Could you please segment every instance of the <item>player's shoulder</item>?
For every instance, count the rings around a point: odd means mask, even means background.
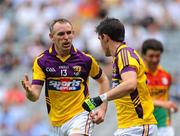
[[[85,60],[91,60],[95,59],[92,55],[86,52],[77,50],[77,54],[78,52],[79,56],[83,57]]]
[[[141,58],[138,52],[134,49],[126,45],[127,46],[122,46],[124,47],[120,48],[118,54],[123,58],[134,59],[138,61],[139,63],[141,59]]]
[[[42,52],[35,58],[38,59],[39,59],[43,57],[44,55],[47,56],[47,50],[46,50]]]
[[[160,73],[168,76],[172,76],[171,75],[164,67],[160,66],[159,65],[158,69]]]
[[[34,60],[35,63],[45,63],[46,61],[47,60],[48,60],[50,56],[51,58],[51,56],[48,49],[44,51],[37,56]]]
[[[124,45],[120,46],[117,50],[117,53],[127,53],[125,52],[132,54],[138,54],[138,52],[134,49],[126,45]]]
[[[83,52],[82,53],[82,54],[89,58],[94,58],[91,54]]]

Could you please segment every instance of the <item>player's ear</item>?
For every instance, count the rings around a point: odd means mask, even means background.
[[[53,39],[53,34],[51,33],[49,33],[49,36],[52,41]]]
[[[103,39],[104,39],[104,35],[106,34],[102,34],[101,37]]]
[[[106,34],[102,34],[102,39],[106,41],[109,41],[109,36]]]

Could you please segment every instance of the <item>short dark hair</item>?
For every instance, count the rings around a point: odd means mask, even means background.
[[[141,49],[142,55],[145,55],[148,50],[160,51],[162,54],[163,50],[164,52],[163,45],[159,40],[153,39],[148,39],[144,41],[142,45],[142,51]]]
[[[60,18],[53,20],[52,23],[50,23],[49,29],[51,34],[53,32],[53,28],[54,26],[57,22],[62,23],[70,23],[68,24],[72,25],[70,21],[64,18]]]
[[[100,24],[96,27],[96,31],[98,34],[99,35],[106,34],[114,41],[119,42],[123,42],[125,37],[125,30],[124,25],[120,22],[121,21],[115,18],[107,18],[109,17],[106,18],[100,22]]]

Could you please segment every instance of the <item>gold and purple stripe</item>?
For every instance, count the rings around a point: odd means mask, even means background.
[[[42,80],[32,80],[32,84],[35,85],[42,85],[43,87],[44,81]]]
[[[121,74],[129,71],[133,71],[136,72],[136,68],[135,68],[128,66],[124,68],[123,68],[121,72]]]
[[[51,107],[51,103],[49,97],[48,88],[46,83],[45,88],[45,97],[47,110],[48,114],[50,113]],[[46,82],[47,82],[47,81],[46,80]]]
[[[100,78],[101,74],[102,76],[102,70],[103,69],[99,68],[99,73],[94,77],[93,78],[93,79],[97,79]]]
[[[149,125],[143,125],[143,131],[142,136],[148,136],[149,134]]]
[[[143,110],[139,97],[138,91],[137,88],[134,92],[130,93],[130,96],[135,108],[135,110],[139,118],[143,118]]]
[[[124,49],[120,51],[120,54],[122,59],[123,67],[125,67],[129,65],[128,53],[126,49]]]
[[[88,136],[89,136],[90,129],[92,121],[91,120],[89,115],[88,118],[86,122],[85,129],[85,135]]]

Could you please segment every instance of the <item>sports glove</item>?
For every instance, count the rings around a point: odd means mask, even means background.
[[[91,99],[86,99],[82,105],[82,106],[85,110],[89,112],[93,110],[97,107],[101,105],[103,102],[99,96],[98,97],[90,98]]]

